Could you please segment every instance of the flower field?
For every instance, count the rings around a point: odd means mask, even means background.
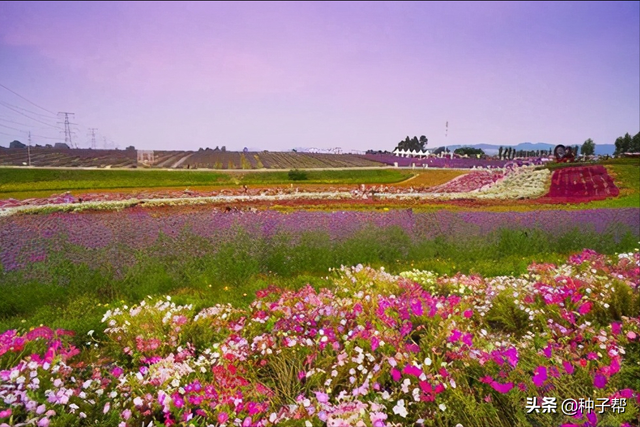
[[[164,298],[148,298],[134,306],[119,305],[103,312],[103,333],[90,331],[79,349],[72,343],[73,332],[40,327],[27,331],[8,330],[0,335],[0,425],[58,426],[95,424],[119,426],[160,425],[229,426],[543,426],[632,426],[638,424],[640,337],[639,300],[640,254],[636,252],[607,257],[588,250],[569,258],[563,265],[531,264],[527,275],[488,278],[460,275],[445,278],[425,271],[408,271],[397,276],[360,266],[335,271],[320,290],[307,286],[296,291],[270,287],[257,292],[256,300],[244,309],[222,304],[199,309]],[[550,411],[551,404],[569,399],[598,404]]]
[[[309,171],[310,184],[289,183],[286,172],[243,174],[148,171],[0,171],[20,179],[1,184],[0,190],[24,192],[33,186],[47,195],[0,202],[0,426],[60,427],[64,426],[363,427],[437,426],[452,427],[636,427],[640,423],[640,215],[637,165],[546,167],[505,162],[500,169],[426,172],[407,180],[407,170]],[[67,184],[90,191],[58,194]],[[244,167],[257,167],[257,159],[240,159]],[[186,178],[197,188],[179,188]],[[275,154],[263,161],[286,162]]]
[[[190,211],[158,211],[139,208],[113,212],[86,214],[66,213],[32,216],[13,216],[0,219],[0,238],[3,243],[0,249],[0,264],[5,272],[34,267],[50,258],[63,257],[75,263],[97,267],[107,265],[116,269],[132,264],[143,253],[165,258],[177,256],[198,256],[215,253],[221,245],[234,243],[243,235],[249,239],[248,254],[269,250],[274,242],[283,239],[293,248],[303,240],[303,235],[314,234],[330,245],[336,245],[370,230],[399,230],[406,252],[410,243],[417,244],[441,239],[452,241],[475,238],[484,241],[501,230],[514,230],[559,237],[570,230],[577,229],[584,235],[591,233],[602,237],[606,234],[618,240],[628,233],[633,240],[640,237],[638,227],[639,209],[603,209],[576,211],[553,210],[524,212],[415,212],[411,210],[318,212],[298,211],[288,214],[275,211],[252,211],[229,212],[222,210],[201,209]]]
[[[42,211],[54,211],[120,208],[141,202],[156,205],[219,203],[229,203],[245,201],[324,200],[365,200],[375,196],[379,199],[394,200],[418,199],[423,200],[504,200],[535,199],[547,194],[544,200],[559,203],[563,202],[599,200],[617,196],[619,192],[603,166],[562,169],[555,171],[552,178],[549,169],[536,169],[532,167],[508,167],[499,171],[475,170],[439,185],[429,187],[400,185],[341,186],[337,188],[327,185],[314,187],[293,188],[293,184],[288,188],[271,187],[257,188],[240,187],[209,190],[142,190],[124,193],[88,193],[75,196],[69,193],[54,195],[45,198],[13,199],[0,200],[0,217],[23,211],[34,213]]]

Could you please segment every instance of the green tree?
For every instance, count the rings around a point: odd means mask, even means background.
[[[632,139],[629,150],[629,152],[638,153],[640,153],[640,132],[638,132]]]
[[[419,140],[415,135],[412,139],[408,135],[404,140],[399,142],[396,149],[401,150],[405,150],[414,151],[412,150],[420,151],[424,151],[426,145],[428,141],[426,137],[422,135]]]
[[[589,156],[594,154],[595,150],[595,144],[591,138],[589,138],[582,144],[580,152],[582,155]]]
[[[498,154],[498,158],[501,159],[502,159],[503,148],[501,145],[499,148]]]

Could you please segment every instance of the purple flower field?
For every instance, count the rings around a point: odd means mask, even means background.
[[[85,214],[65,213],[0,218],[0,262],[4,272],[17,270],[31,264],[46,260],[53,254],[62,254],[72,260],[94,266],[109,262],[134,262],[130,254],[153,247],[155,251],[175,251],[196,250],[196,246],[189,243],[190,239],[197,238],[215,247],[221,243],[233,241],[241,231],[257,240],[270,239],[277,235],[287,235],[294,244],[303,233],[324,233],[334,242],[343,241],[366,229],[386,229],[392,226],[401,229],[415,242],[440,238],[455,240],[486,236],[501,229],[540,231],[560,235],[575,228],[592,233],[613,233],[616,237],[630,231],[635,237],[640,234],[640,208],[623,209],[553,210],[521,212],[460,212],[442,211],[417,213],[410,210],[399,210],[383,212],[367,211],[309,212],[282,213],[275,211],[237,212],[223,212],[216,210],[200,210],[188,212],[165,212],[131,209],[115,212]]]

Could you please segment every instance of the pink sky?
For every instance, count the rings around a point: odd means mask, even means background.
[[[489,143],[503,145],[531,142],[578,144],[591,137],[598,144],[612,144],[617,136],[640,131],[640,2],[574,3],[438,3],[162,3],[51,3],[1,2],[0,7],[0,82],[37,106],[0,87],[0,146],[14,139],[26,140],[25,131],[32,131],[34,143],[49,143],[62,139],[53,111],[74,111],[78,145],[89,147],[87,129],[96,126],[101,147],[103,137],[122,148],[131,144],[143,149],[192,149],[225,145],[234,151],[246,147],[277,150],[305,147],[356,149],[391,149],[407,135],[427,135],[429,145]],[[449,134],[445,141],[445,123],[449,121]]]

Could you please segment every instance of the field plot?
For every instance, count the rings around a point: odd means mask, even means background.
[[[603,165],[593,166],[565,168],[554,171],[551,181],[551,187],[547,196],[555,198],[564,198],[568,200],[577,199],[600,199],[610,197],[615,197],[619,195],[619,191]]]
[[[114,150],[68,149],[36,148],[31,148],[31,165],[39,167],[97,167],[130,168],[135,166],[137,162],[137,155],[135,150]],[[0,166],[21,166],[28,165],[29,157],[27,149],[10,149],[0,147]]]
[[[185,151],[154,151],[154,161],[148,165],[137,165],[137,150],[58,149],[37,147],[31,149],[31,166],[42,167],[62,167],[133,168],[137,167],[195,169],[303,169],[369,167],[382,167],[388,165],[375,160],[352,154],[328,154],[285,152],[236,152],[215,150]],[[29,164],[28,149],[12,149],[0,147],[0,166],[25,166]]]
[[[305,172],[305,181],[292,180],[287,172],[277,172],[225,173],[221,171],[173,171],[145,170],[135,171],[113,170],[65,170],[0,168],[0,200],[12,198],[22,199],[52,195],[67,191],[71,192],[85,190],[139,189],[142,193],[155,188],[178,188],[182,191],[187,188],[232,186],[237,190],[243,185],[259,186],[263,185],[302,184],[351,184],[366,183],[375,184],[401,182],[411,176],[410,172],[390,169],[334,170]]]

